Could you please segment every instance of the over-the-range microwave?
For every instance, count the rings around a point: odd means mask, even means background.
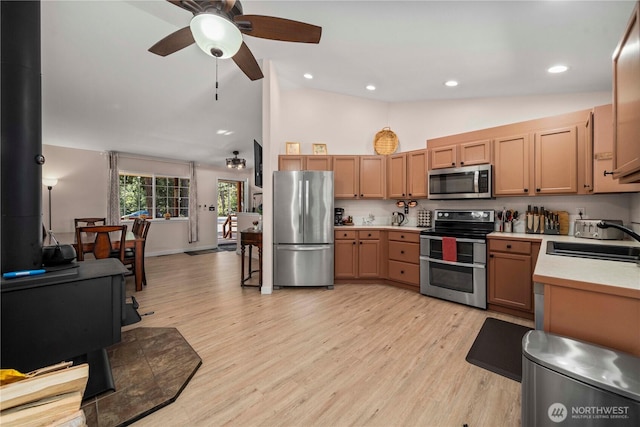
[[[439,200],[448,199],[488,199],[492,198],[492,165],[479,165],[477,166],[465,166],[457,168],[449,168],[432,170],[428,172],[429,199]]]

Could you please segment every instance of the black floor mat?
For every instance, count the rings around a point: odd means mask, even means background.
[[[519,325],[493,318],[487,318],[484,323],[466,357],[468,362],[521,383],[522,377],[522,338],[531,328]]]

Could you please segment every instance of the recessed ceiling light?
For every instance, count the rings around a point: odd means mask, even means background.
[[[375,91],[376,89],[377,88],[373,85],[368,85],[367,84],[366,89],[370,91]]]
[[[224,134],[229,131],[222,129],[221,129],[216,132],[216,133],[220,135]]]
[[[454,80],[448,80],[450,81],[446,81],[444,84],[449,87],[454,87],[458,85],[458,82]]]
[[[313,75],[309,73],[305,73],[303,76],[305,77],[303,78],[309,79],[313,79]]]
[[[230,135],[234,133],[233,131],[228,131],[223,134],[226,136]]]
[[[568,70],[568,67],[564,65],[556,65],[551,67],[546,70],[550,73],[562,73]]]

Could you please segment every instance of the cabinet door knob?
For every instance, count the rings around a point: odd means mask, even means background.
[[[454,166],[455,166],[455,162],[452,162],[451,165]]]
[[[609,175],[613,175],[614,172],[612,171],[609,172],[605,170],[603,172],[603,176],[607,177],[605,176]]]
[[[507,249],[511,249],[512,246],[509,244],[507,244],[506,247]]]
[[[400,236],[402,240],[403,239],[406,237],[403,235]]]
[[[364,195],[362,194],[360,194],[360,197],[364,197]]]
[[[352,244],[355,245],[356,243],[354,240]]]
[[[404,271],[402,270],[399,272],[402,274],[404,274]]]
[[[347,237],[347,233],[344,233],[343,237]]]
[[[489,257],[492,258],[495,256],[492,254],[490,254]]]
[[[528,188],[525,188],[524,191],[526,194],[528,192]]]
[[[412,194],[412,193],[408,193],[408,194],[411,198]]]
[[[354,197],[357,197],[357,194],[354,194]]]
[[[460,162],[461,165],[464,165],[464,162]]]
[[[584,188],[590,188],[590,185],[586,184],[584,184]]]
[[[404,254],[404,250],[401,250],[400,253],[403,254]]]
[[[536,188],[536,192],[540,192],[542,190],[540,188]]]

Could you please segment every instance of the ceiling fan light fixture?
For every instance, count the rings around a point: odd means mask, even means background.
[[[226,160],[226,164],[227,168],[231,168],[242,169],[246,168],[246,160],[242,158],[238,158],[239,151],[233,151],[234,157],[232,158],[227,158]]]
[[[207,54],[211,56],[223,59],[233,57],[241,47],[243,39],[240,31],[235,24],[225,17],[215,13],[202,13],[193,17],[190,23],[191,32],[197,45]]]

